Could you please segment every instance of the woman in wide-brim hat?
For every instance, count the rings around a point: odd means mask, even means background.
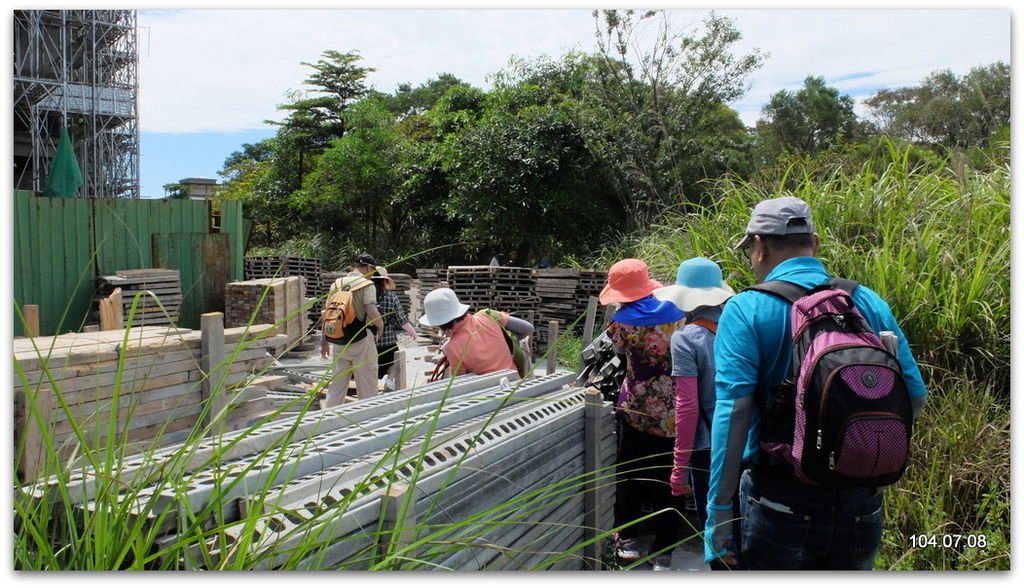
[[[683,261],[678,268],[675,284],[658,288],[653,293],[656,298],[672,302],[683,311],[688,313],[702,307],[716,307],[724,304],[726,300],[735,294],[734,290],[723,281],[721,269],[715,261],[702,257],[696,257]]]
[[[384,326],[376,341],[378,356],[378,365],[377,376],[378,380],[383,380],[384,391],[396,390],[396,385],[393,371],[395,354],[398,348],[398,336],[399,330],[404,330],[406,334],[415,340],[416,332],[395,292],[395,283],[384,266],[376,266],[372,271],[371,278],[377,290],[377,303]]]
[[[686,325],[674,333],[671,340],[672,371],[675,382],[675,407],[676,429],[673,467],[668,479],[672,493],[678,496],[693,492],[700,529],[707,523],[707,499],[709,484],[711,425],[716,403],[714,343],[719,320],[725,303],[735,292],[724,282],[721,269],[717,263],[704,257],[695,257],[684,261],[678,267],[675,284],[654,290],[654,297],[673,303],[686,313]],[[735,519],[739,519],[739,506],[737,501],[733,506]],[[717,569],[718,562],[711,562],[712,569]]]
[[[609,270],[607,283],[599,297],[601,304],[619,303],[607,331],[616,349],[626,356],[626,374],[621,387],[617,405],[620,427],[618,459],[623,472],[652,467],[668,472],[671,467],[673,442],[675,432],[674,405],[674,384],[671,374],[670,342],[673,332],[683,324],[683,312],[673,304],[653,297],[653,292],[663,285],[650,278],[647,264],[639,259],[630,258],[617,261]],[[642,516],[645,501],[656,510],[667,508],[684,512],[685,500],[672,496],[666,484],[649,480],[654,476],[649,473],[623,474],[617,487],[615,526],[626,525]],[[677,514],[666,512],[651,521],[656,531],[652,551],[666,550],[654,558],[655,569],[670,569],[671,547],[683,538],[683,529]],[[638,530],[634,524],[620,530],[616,550],[619,558],[627,561],[641,558]]]
[[[482,309],[477,312],[469,312],[470,307],[460,302],[455,292],[449,288],[438,288],[427,294],[423,301],[424,314],[419,320],[421,325],[439,328],[448,338],[440,348],[449,365],[449,374],[456,375],[468,373],[485,374],[503,370],[517,370],[515,358],[506,341],[503,329],[507,329],[514,336],[522,339],[532,334],[535,329],[532,324],[507,313]]]

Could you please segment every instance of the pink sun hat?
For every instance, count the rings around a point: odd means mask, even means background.
[[[627,258],[614,263],[609,270],[606,285],[600,294],[599,300],[602,305],[607,305],[613,303],[627,303],[641,299],[653,293],[655,289],[662,287],[661,283],[650,278],[647,265],[643,260],[632,258]]]

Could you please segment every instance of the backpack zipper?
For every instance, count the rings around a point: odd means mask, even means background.
[[[856,318],[856,314],[852,313],[822,313],[811,318],[804,323],[799,330],[794,333],[791,337],[791,340],[795,341],[803,336],[804,332],[813,325],[820,321],[831,319],[840,326],[845,328],[845,322],[848,317]]]

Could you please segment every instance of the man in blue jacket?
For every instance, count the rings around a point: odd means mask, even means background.
[[[768,293],[748,290],[731,297],[723,309],[714,348],[716,363],[716,406],[712,427],[708,520],[705,531],[705,559],[735,566],[738,558],[747,569],[870,569],[882,539],[882,488],[811,486],[798,480],[788,465],[759,456],[760,413],[757,398],[787,377],[791,362],[790,303]],[[817,257],[820,244],[807,203],[793,196],[761,201],[754,209],[744,237],[736,246],[747,257],[757,281],[783,280],[810,289],[832,278]],[[875,332],[892,331],[898,336],[898,358],[916,417],[924,403],[926,392],[918,366],[888,304],[863,284],[854,290],[852,300]],[[736,491],[740,492],[742,538],[733,536],[732,499]]]

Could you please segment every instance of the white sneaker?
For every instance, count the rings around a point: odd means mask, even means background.
[[[618,559],[626,561],[633,561],[642,558],[642,544],[637,538],[628,538],[626,539],[620,539],[615,547],[616,551],[616,555]]]
[[[392,390],[390,391],[396,390],[396,387],[394,379],[390,377],[385,377],[384,382],[384,386],[386,390]]]
[[[653,560],[653,571],[668,571],[672,569],[671,565],[672,559],[671,553],[664,553],[656,556]]]

